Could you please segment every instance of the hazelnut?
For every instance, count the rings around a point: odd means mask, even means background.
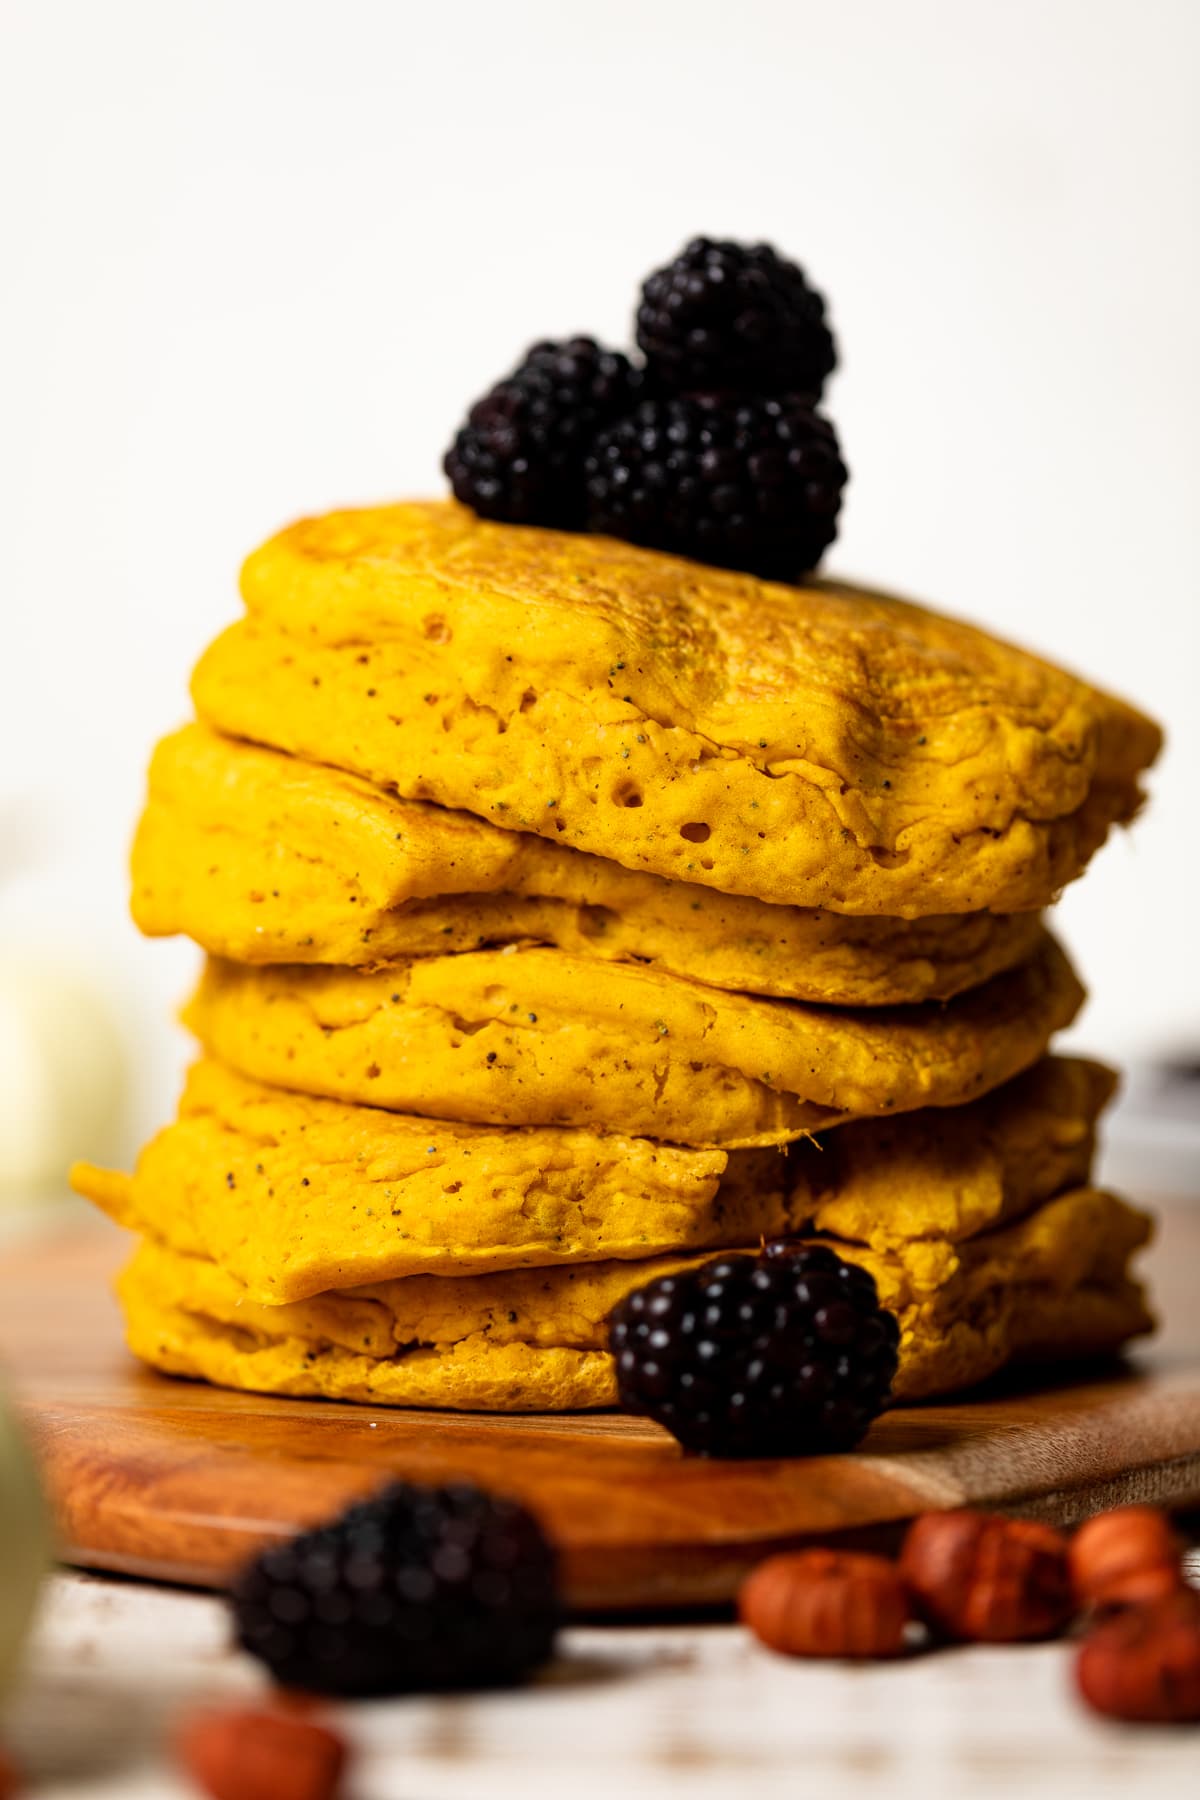
[[[1049,1637],[1065,1627],[1074,1612],[1065,1539],[1048,1526],[964,1509],[923,1515],[909,1528],[900,1557],[899,1571],[923,1619],[940,1634],[963,1641],[1005,1642]]]
[[[185,1721],[176,1738],[177,1757],[195,1783],[214,1800],[335,1800],[346,1758],[346,1745],[337,1734],[296,1711],[280,1712],[240,1708],[223,1708],[196,1713]]]
[[[1184,1585],[1181,1564],[1182,1546],[1163,1511],[1150,1505],[1129,1505],[1092,1518],[1079,1529],[1069,1545],[1069,1560],[1074,1589],[1080,1605],[1101,1608],[1146,1604],[1169,1597]]]
[[[878,1555],[815,1549],[772,1557],[757,1567],[740,1588],[739,1611],[743,1622],[771,1649],[790,1656],[845,1658],[882,1658],[896,1655],[903,1647],[905,1628],[912,1615],[907,1597],[894,1565]]]
[[[1081,1645],[1076,1662],[1076,1683],[1085,1702],[1100,1714],[1132,1722],[1177,1723],[1200,1722],[1200,1594],[1184,1587],[1164,1600],[1118,1612],[1095,1626]]]

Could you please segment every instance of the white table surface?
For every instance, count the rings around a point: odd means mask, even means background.
[[[941,1800],[1175,1800],[1200,1794],[1200,1729],[1134,1729],[1107,1724],[1086,1714],[1070,1693],[1070,1647],[970,1648],[867,1667],[789,1662],[762,1650],[734,1624],[575,1627],[565,1633],[558,1664],[533,1687],[503,1694],[359,1704],[333,1713],[359,1753],[349,1800],[664,1800],[668,1797],[851,1800]],[[173,1719],[191,1703],[258,1697],[265,1690],[255,1665],[229,1648],[226,1609],[216,1597],[64,1573],[49,1584],[25,1680],[4,1715],[3,1738],[33,1779],[30,1792],[45,1800],[182,1800],[194,1790],[172,1772],[163,1747]]]

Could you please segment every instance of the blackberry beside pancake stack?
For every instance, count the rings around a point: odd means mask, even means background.
[[[133,1351],[163,1371],[261,1391],[412,1405],[511,1410],[613,1405],[617,1394],[607,1321],[622,1297],[654,1277],[779,1236],[826,1242],[870,1272],[900,1327],[899,1399],[954,1390],[1016,1360],[1050,1362],[1113,1347],[1150,1325],[1130,1264],[1147,1221],[1090,1181],[1095,1124],[1114,1082],[1101,1067],[1049,1053],[1083,996],[1041,914],[1117,823],[1132,817],[1158,730],[1129,707],[1036,658],[914,605],[834,583],[775,584],[596,536],[486,522],[450,502],[337,514],[293,527],[249,559],[245,615],[203,655],[193,686],[198,718],[159,746],[133,858],[133,912],[148,935],[188,934],[210,957],[186,1017],[202,1048],[174,1120],[146,1147],[132,1176],[81,1166],[76,1185],[141,1239],[120,1286]]]

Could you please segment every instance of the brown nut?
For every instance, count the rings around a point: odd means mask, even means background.
[[[295,1711],[280,1712],[243,1708],[223,1708],[196,1713],[186,1720],[175,1738],[178,1759],[199,1787],[214,1800],[335,1800],[346,1759],[346,1745],[339,1735]]]
[[[964,1509],[923,1515],[909,1528],[899,1562],[900,1573],[922,1617],[939,1634],[963,1641],[1009,1642],[1053,1636],[1067,1624],[1074,1612],[1065,1540],[1049,1526]]]
[[[1100,1714],[1130,1722],[1179,1723],[1200,1722],[1200,1595],[1184,1587],[1163,1601],[1119,1611],[1093,1628],[1080,1647],[1075,1667],[1078,1688],[1085,1702]]]
[[[0,1800],[13,1800],[21,1790],[21,1780],[17,1767],[0,1747]]]
[[[903,1647],[905,1628],[913,1614],[895,1566],[882,1557],[867,1554],[817,1549],[775,1556],[758,1566],[741,1586],[738,1610],[743,1621],[767,1647],[790,1656],[844,1658],[882,1658],[897,1655]]]
[[[1161,1509],[1147,1505],[1128,1505],[1098,1516],[1081,1526],[1069,1545],[1069,1564],[1078,1604],[1099,1608],[1145,1604],[1169,1597],[1184,1585],[1181,1563],[1182,1545]]]

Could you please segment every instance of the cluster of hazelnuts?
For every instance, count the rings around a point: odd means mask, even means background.
[[[1068,1539],[1048,1525],[965,1509],[924,1514],[910,1526],[897,1561],[866,1553],[816,1549],[775,1556],[757,1567],[743,1585],[738,1606],[744,1623],[772,1650],[799,1657],[886,1658],[900,1654],[923,1629],[929,1642],[1019,1642],[1058,1637],[1077,1621],[1084,1627],[1075,1665],[1076,1683],[1085,1702],[1099,1713],[1129,1722],[1200,1722],[1200,1593],[1188,1586],[1182,1570],[1182,1547],[1164,1513],[1149,1505],[1131,1505],[1094,1517]]]

